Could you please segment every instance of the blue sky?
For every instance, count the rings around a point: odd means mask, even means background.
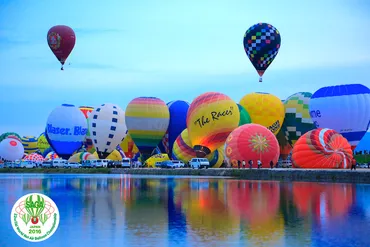
[[[314,91],[323,86],[346,83],[361,83],[370,87],[370,33],[367,29],[370,25],[370,1],[364,0],[289,1],[227,0],[174,0],[106,1],[66,0],[62,1],[46,0],[23,1],[17,0],[8,1],[0,0],[0,117],[0,133],[13,130],[21,135],[39,135],[43,130],[49,113],[58,105],[65,103],[94,106],[107,102],[119,104],[124,110],[129,101],[138,96],[155,96],[167,101],[181,99],[191,101],[199,94],[209,91],[223,92],[238,102],[245,94],[257,91],[271,93],[283,99],[298,91]],[[264,83],[258,83],[258,76],[245,54],[242,43],[244,32],[252,25],[259,22],[267,22],[272,24],[281,32],[282,44],[278,55],[264,76]],[[50,27],[60,24],[68,25],[75,30],[77,40],[64,71],[60,71],[59,63],[50,50],[46,41],[46,34]]]

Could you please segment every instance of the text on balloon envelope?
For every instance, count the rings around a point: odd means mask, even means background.
[[[88,131],[88,129],[80,126],[75,126],[73,129],[73,133],[72,133],[70,128],[65,128],[55,127],[51,125],[53,124],[47,124],[47,129],[48,133],[54,134],[67,135],[72,135],[72,134],[76,136],[81,135],[86,135]]]
[[[195,125],[199,125],[201,128],[212,121],[216,121],[220,119],[222,117],[228,116],[233,114],[233,108],[231,105],[230,109],[227,109],[223,111],[214,111],[210,112],[209,117],[203,116],[202,116],[195,121],[194,122]]]

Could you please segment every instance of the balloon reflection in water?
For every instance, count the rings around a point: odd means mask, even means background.
[[[301,215],[305,216],[309,216],[316,215],[317,219],[322,216],[326,218],[340,217],[345,215],[347,213],[354,202],[354,193],[353,188],[351,184],[323,184],[304,182],[293,182],[293,196],[295,204],[298,209]]]

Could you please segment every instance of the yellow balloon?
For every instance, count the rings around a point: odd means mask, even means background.
[[[277,97],[271,94],[267,93],[252,93],[246,95],[240,100],[240,104],[246,109],[250,116],[253,123],[259,124],[264,126],[271,130],[275,135],[277,135],[283,123],[285,115],[285,109],[283,104],[281,100]]]
[[[120,151],[115,150],[109,154],[106,158],[107,159],[114,161],[121,161],[122,159],[122,157],[120,153],[118,152]],[[97,152],[93,152],[95,153],[93,155],[97,158],[95,159],[99,159],[98,156]]]
[[[197,157],[203,158],[217,149],[225,142],[229,134],[238,126],[240,118],[239,109],[236,103],[229,97],[223,94],[215,92],[208,92],[197,97],[190,105],[187,115],[187,127],[190,140]]]
[[[170,160],[167,154],[158,154],[154,155],[149,158],[145,161],[145,163],[147,167],[151,167],[154,168],[156,162],[160,162]]]

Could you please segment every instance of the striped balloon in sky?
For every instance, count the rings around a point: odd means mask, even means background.
[[[340,85],[325,87],[321,88],[314,93],[311,98],[309,107],[310,111],[310,115],[314,123],[317,128],[330,128],[342,134],[349,142],[354,150],[357,145],[366,133],[370,123],[370,89],[364,85],[358,84],[349,84],[347,85]]]
[[[308,92],[299,92],[292,95],[286,99],[284,103],[285,111],[285,115],[284,124],[286,128],[285,135],[290,145],[294,145],[298,138],[307,132],[315,128],[315,126],[311,118],[309,110],[309,104],[312,94]]]
[[[158,98],[154,97],[139,97],[132,100],[127,106],[125,116],[128,132],[142,155],[143,155],[144,161],[148,158],[163,138],[168,128],[170,115],[169,110],[165,102]]]
[[[229,134],[239,125],[240,117],[239,109],[236,103],[228,96],[217,92],[207,92],[194,99],[189,108],[187,115],[187,127],[190,140],[197,157],[202,158],[213,152],[224,144]]]

